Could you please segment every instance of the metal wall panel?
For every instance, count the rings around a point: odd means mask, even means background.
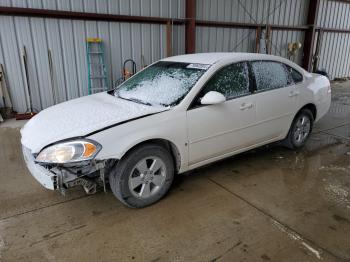
[[[301,66],[303,53],[302,52],[302,48],[298,51],[295,57],[289,57],[287,50],[288,44],[288,43],[299,42],[303,45],[304,41],[304,37],[305,33],[301,31],[287,31],[276,30],[272,31],[272,43],[271,54],[287,58],[296,63],[300,65]]]
[[[326,70],[330,75],[331,79],[338,77],[350,77],[350,34],[346,33],[328,32],[324,32],[320,46],[320,52],[319,54],[320,58],[318,67]],[[335,1],[321,0],[318,21],[318,26],[329,28],[344,29],[350,29],[350,3],[338,2]]]
[[[255,45],[255,30],[249,29],[224,28],[204,27],[201,26],[196,28],[196,52],[253,52]]]
[[[185,17],[185,0],[0,0],[0,6],[25,7],[70,11],[85,12],[91,12],[115,14],[126,15],[134,15],[137,13],[142,16],[149,16],[149,10],[152,10],[152,16],[158,17],[177,18],[181,18]]]
[[[10,91],[15,110],[24,112],[27,108],[26,82],[22,58],[23,46],[27,49],[29,79],[34,107],[39,110],[60,102],[87,94],[88,82],[85,43],[86,37],[102,37],[105,44],[106,60],[110,85],[121,77],[122,62],[130,57],[135,60],[139,70],[142,64],[149,64],[166,56],[166,29],[164,25],[138,24],[38,18],[0,16],[0,63],[4,64],[8,79]],[[305,25],[309,0],[197,0],[196,10],[198,19],[203,20],[289,25]],[[179,18],[185,18],[185,0],[0,0],[0,6],[22,7],[87,12]],[[255,52],[255,29],[220,28],[197,26],[196,37],[196,52],[228,51]],[[350,34],[326,32],[323,36],[320,51],[319,67],[324,68],[329,72],[332,78],[350,76]],[[335,1],[321,0],[317,25],[324,27],[350,29],[350,4]],[[273,30],[271,54],[287,57],[287,43],[299,41],[303,44],[304,32],[295,31]],[[185,50],[185,26],[173,26],[173,54],[183,54]],[[52,53],[54,74],[52,86],[50,76],[48,54],[49,48]],[[297,57],[292,60],[301,64],[302,51],[299,51]]]
[[[13,101],[14,109],[20,112],[26,111],[28,107],[26,92],[26,83],[22,58],[23,46],[26,47],[28,59],[29,82],[31,89],[33,104],[35,109],[40,110],[59,102],[88,94],[88,83],[85,40],[89,37],[101,37],[105,45],[106,61],[110,86],[121,77],[123,60],[131,58],[136,61],[138,71],[141,67],[141,62],[147,65],[166,56],[166,25],[137,24],[110,22],[102,22],[58,19],[0,16],[0,63],[4,64],[8,79],[11,97]],[[0,0],[0,6],[37,8],[72,11],[117,14],[180,18],[184,17],[184,0],[47,0]],[[173,26],[173,54],[183,54],[185,50],[184,41],[184,26]],[[49,48],[51,50],[53,63],[53,86],[51,82],[48,55]]]
[[[306,25],[306,16],[309,0],[244,0],[197,0],[196,13],[197,11],[197,19],[203,20],[220,21],[228,21],[252,23],[263,23],[287,25]]]
[[[294,26],[306,24],[307,9],[309,0],[290,0],[286,1],[276,0],[248,0],[244,1],[238,0],[197,0],[197,19],[203,20],[220,21],[266,24],[273,24]],[[256,31],[252,29],[238,29],[205,27],[197,27],[196,38],[196,52],[202,52],[219,51],[228,52],[232,51],[237,52],[255,52],[255,45]],[[299,31],[288,31],[276,30],[272,32],[272,44],[271,53],[288,58],[287,49],[288,43],[298,41],[303,43],[304,37],[304,33]],[[294,60],[298,63],[301,63],[302,52],[300,51]]]

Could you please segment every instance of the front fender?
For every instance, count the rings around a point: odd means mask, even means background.
[[[157,114],[125,123],[102,131],[89,136],[88,138],[96,141],[102,145],[102,149],[96,157],[97,160],[114,159],[120,159],[131,149],[137,145],[146,141],[154,139],[161,139],[166,140],[175,145],[181,159],[180,172],[184,172],[187,168],[188,164],[187,131],[186,124],[186,114],[182,112],[167,111],[162,113]]]

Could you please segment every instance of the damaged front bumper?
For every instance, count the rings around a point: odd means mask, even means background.
[[[28,148],[22,147],[22,148],[24,159],[28,169],[34,178],[43,186],[48,189],[53,190],[59,189],[58,188],[58,176],[44,167],[36,163],[35,162],[34,156],[33,156]]]
[[[105,161],[91,163],[91,161],[83,164],[76,163],[71,166],[43,166],[35,162],[35,158],[29,149],[23,146],[22,148],[24,159],[28,169],[34,178],[44,187],[51,190],[60,190],[60,192],[64,194],[66,189],[77,186],[82,186],[87,194],[92,194],[96,192],[98,186],[103,186],[104,190],[106,190],[105,167]]]

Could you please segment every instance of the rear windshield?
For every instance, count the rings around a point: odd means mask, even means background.
[[[115,95],[123,99],[130,100],[139,103],[155,106],[172,106],[178,104],[187,94],[198,80],[205,72],[209,67],[209,65],[172,62],[168,62],[162,61],[148,67],[137,74],[120,85],[115,92]]]

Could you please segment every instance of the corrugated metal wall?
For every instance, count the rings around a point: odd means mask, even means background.
[[[0,16],[0,63],[5,64],[14,109],[20,112],[27,110],[25,81],[23,63],[21,55],[24,45],[27,49],[29,72],[29,83],[31,87],[33,104],[36,109],[40,110],[54,104],[54,92],[57,93],[57,103],[87,94],[88,79],[87,72],[85,41],[87,37],[102,37],[106,46],[106,56],[109,79],[109,85],[121,77],[122,62],[130,57],[136,61],[139,69],[141,65],[141,57],[144,57],[144,63],[149,64],[165,56],[166,48],[166,30],[165,25],[138,24],[37,18]],[[197,18],[201,20],[224,21],[286,25],[305,25],[309,0],[197,0],[196,10]],[[166,17],[171,18],[185,18],[185,0],[0,0],[0,6],[38,8],[85,12]],[[196,26],[196,52],[223,51],[232,51],[255,52],[256,31],[251,29],[237,29]],[[326,32],[323,36],[321,47],[319,66],[325,68],[334,77],[350,76],[350,34]],[[350,4],[326,0],[321,0],[318,22],[318,26],[346,29],[350,29]],[[304,31],[272,30],[272,54],[287,57],[287,43],[299,41],[303,44]],[[181,54],[185,53],[185,26],[173,27],[173,54]],[[55,84],[51,85],[48,56],[49,48],[52,54]],[[302,56],[301,49],[294,61],[300,64]]]
[[[14,105],[14,110],[22,112],[27,110],[24,70],[21,54],[25,45],[28,57],[29,77],[34,108],[40,110],[54,104],[53,93],[53,87],[57,95],[57,103],[87,94],[88,84],[85,41],[87,37],[101,37],[105,43],[106,59],[110,84],[121,77],[122,64],[124,60],[131,58],[135,60],[139,70],[141,63],[141,56],[144,56],[144,63],[149,64],[165,56],[166,52],[166,30],[165,25],[133,24],[126,23],[86,21],[0,16],[0,63],[4,64],[8,79],[11,97]],[[61,0],[0,0],[0,5],[5,6],[37,8],[84,12],[88,12],[180,18],[184,17],[184,0]],[[184,54],[184,26],[174,26],[173,35],[173,54]],[[54,86],[51,85],[48,56],[48,48],[52,53],[54,76]]]
[[[199,0],[197,3],[197,19],[204,20],[223,21],[253,23],[263,23],[283,25],[305,25],[306,23],[308,0],[290,0],[286,1],[276,0],[248,0],[244,1],[238,0]],[[201,52],[220,51],[255,52],[256,30],[250,29],[236,29],[224,28],[202,27],[197,27],[196,38],[196,51]],[[287,57],[287,43],[299,41],[303,43],[304,37],[304,33],[299,31],[290,31],[274,30],[272,33],[272,54]],[[295,61],[300,63],[302,55],[300,51]]]
[[[346,33],[324,32],[322,38],[320,46],[320,53],[319,68],[324,68],[330,74],[331,78],[340,77],[350,77],[350,34]],[[318,21],[318,26],[330,28],[345,29],[350,29],[350,3],[338,2],[325,0],[321,0]]]

